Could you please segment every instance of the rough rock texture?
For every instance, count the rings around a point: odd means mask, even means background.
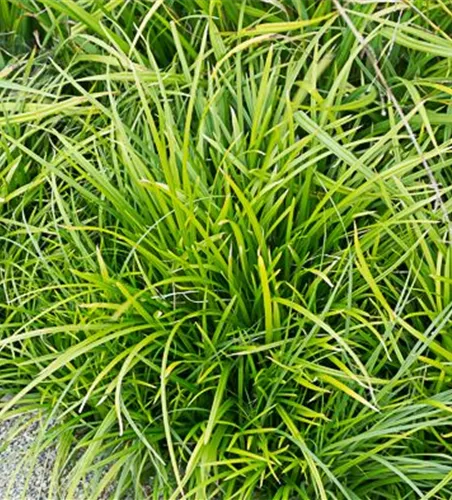
[[[36,455],[33,448],[39,441],[42,425],[36,417],[36,413],[26,416],[22,416],[0,422],[0,500],[60,500],[65,498],[65,483],[56,485],[57,492],[50,492],[51,475],[58,451],[54,445]],[[90,482],[95,477],[89,474],[85,482],[80,483],[75,493],[74,500],[93,500],[89,493]],[[115,485],[113,484],[104,492],[99,500],[103,500],[111,497]],[[70,477],[70,470],[62,476]],[[126,495],[125,500],[131,498]]]
[[[40,431],[40,422],[32,421],[33,417],[18,417],[13,419],[0,423],[0,500],[7,500],[49,500],[50,475],[56,456],[55,448],[50,448],[39,454],[33,468],[24,461],[30,453]]]

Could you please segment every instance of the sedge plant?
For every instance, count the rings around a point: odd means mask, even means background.
[[[3,0],[3,32],[19,30],[27,49],[2,51],[0,74],[0,364],[1,419],[10,419],[21,414],[38,415],[42,431],[27,457],[32,464],[43,450],[56,445],[57,454],[49,484],[49,498],[75,498],[82,483],[86,498],[110,498],[341,499],[449,499],[452,495],[452,247],[452,112],[452,8],[443,0],[366,1],[260,0],[185,1]]]

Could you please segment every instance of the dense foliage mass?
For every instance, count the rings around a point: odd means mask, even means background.
[[[89,479],[87,498],[96,499],[106,490],[114,498],[134,498],[317,499],[452,499],[452,248],[452,155],[452,6],[445,0],[356,1],[334,0],[1,0],[0,19],[0,392],[14,397],[1,402],[0,417],[39,411],[45,425],[35,454],[57,442],[58,453],[51,485],[52,494],[71,499],[80,481]]]

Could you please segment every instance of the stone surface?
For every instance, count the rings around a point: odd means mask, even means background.
[[[49,448],[38,454],[33,467],[27,459],[33,452],[37,437],[41,431],[40,424],[36,421],[36,417],[31,415],[27,417],[17,417],[0,423],[0,500],[7,500],[49,500],[50,475],[56,456],[56,448]]]
[[[22,416],[0,422],[0,500],[59,500],[65,497],[64,493],[65,487],[64,481],[56,486],[58,492],[50,492],[51,476],[57,453],[56,446],[50,446],[45,450],[39,453],[36,452],[36,445],[41,441],[43,429],[42,424],[37,418],[35,413],[27,416]],[[74,500],[93,500],[87,492],[89,488],[89,482],[95,477],[90,473],[85,481],[80,483],[75,491]],[[110,497],[116,485],[111,484],[98,500],[104,500]],[[70,476],[70,469],[67,474],[63,474],[66,478]],[[123,499],[130,499],[127,494]],[[102,474],[107,472],[106,467]]]

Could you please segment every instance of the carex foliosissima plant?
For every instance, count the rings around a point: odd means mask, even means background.
[[[2,42],[0,77],[0,391],[12,397],[1,402],[1,418],[37,411],[44,430],[29,459],[55,443],[58,449],[49,494],[73,499],[80,481],[88,482],[86,498],[99,498],[106,490],[114,498],[157,498],[392,499],[449,499],[452,495],[452,340],[451,157],[452,145],[452,8],[445,0],[368,1],[260,0],[184,1],[4,0],[0,8],[3,33],[18,32],[26,48],[16,46],[8,34]]]

